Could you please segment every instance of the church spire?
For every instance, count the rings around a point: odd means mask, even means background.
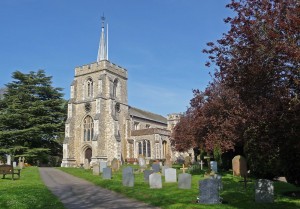
[[[102,19],[102,25],[101,36],[99,46],[97,60],[97,62],[99,62],[103,60],[107,60],[107,48],[105,40],[104,23],[105,19],[104,14],[101,19]]]

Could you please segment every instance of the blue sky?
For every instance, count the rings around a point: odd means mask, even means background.
[[[202,51],[206,46],[206,42],[219,40],[229,27],[222,21],[225,17],[232,16],[232,12],[224,7],[230,0],[0,0],[0,87],[11,81],[11,73],[17,70],[26,73],[40,69],[44,69],[46,74],[53,77],[53,86],[64,88],[65,99],[69,99],[70,85],[73,79],[75,67],[94,62],[96,61],[101,29],[101,17],[103,12],[109,25],[109,60],[114,63],[123,67],[128,70],[128,97],[129,105],[166,116],[168,113],[185,112],[193,95],[192,89],[204,90],[210,80],[209,69],[204,65],[208,58]]]

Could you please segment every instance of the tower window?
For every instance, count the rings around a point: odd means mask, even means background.
[[[93,82],[91,78],[89,78],[86,83],[87,91],[87,97],[93,97]]]
[[[118,83],[118,79],[115,79],[113,83],[113,98],[116,98],[117,96],[117,91]]]
[[[84,120],[84,141],[91,141],[93,139],[94,131],[94,125],[92,117],[88,116],[86,116],[86,118]]]

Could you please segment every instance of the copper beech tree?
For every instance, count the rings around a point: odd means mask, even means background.
[[[209,61],[206,65],[215,67],[214,79],[204,92],[194,91],[194,97],[191,101],[191,105],[186,114],[182,117],[182,121],[175,127],[173,143],[177,149],[186,149],[192,146],[203,144],[206,150],[212,152],[214,147],[219,146],[222,152],[233,150],[238,146],[242,147],[252,173],[258,177],[271,178],[281,175],[285,175],[290,183],[300,184],[300,126],[300,1],[296,0],[233,0],[226,6],[235,12],[236,16],[226,18],[225,22],[230,24],[230,30],[219,40],[215,43],[208,43],[208,49],[202,50],[209,55]],[[183,134],[181,130],[187,131],[188,137]],[[186,117],[189,117],[189,123],[186,122]]]

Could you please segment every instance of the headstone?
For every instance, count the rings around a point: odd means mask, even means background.
[[[123,169],[122,174],[122,180],[123,186],[132,187],[134,186],[134,179],[133,168],[131,167],[127,167]]]
[[[218,172],[217,169],[218,171],[217,166],[217,162],[215,161],[210,161],[210,167],[213,172],[217,173]]]
[[[216,179],[218,181],[219,189],[220,190],[224,189],[223,188],[222,180],[222,176],[220,175],[215,174],[215,175],[210,177],[210,179]]]
[[[274,200],[274,190],[273,181],[265,179],[259,179],[256,181],[255,188],[255,202],[262,203],[272,203]]]
[[[145,182],[149,182],[149,177],[153,172],[153,170],[144,170],[144,180]]]
[[[99,164],[94,164],[93,167],[93,175],[99,175],[100,173],[100,171]]]
[[[200,169],[203,170],[203,164],[204,164],[202,160],[200,162]]]
[[[104,167],[106,168],[103,168],[102,178],[105,179],[111,179],[112,177],[112,169],[108,167]]]
[[[108,167],[107,166],[107,162],[105,161],[100,161],[100,172],[102,173],[104,168]]]
[[[166,169],[165,170],[165,182],[177,182],[176,169],[170,168]]]
[[[160,172],[160,165],[158,164],[152,164],[152,169],[155,173]]]
[[[17,161],[16,163],[14,160],[13,165],[14,168],[17,167]]]
[[[144,171],[145,168],[146,170],[147,165],[146,167],[146,162],[144,156],[142,155],[140,156],[139,156],[138,160],[140,171]]]
[[[189,155],[184,158],[184,163],[185,167],[187,167],[188,168],[191,164],[191,157]]]
[[[149,182],[150,188],[154,188],[158,189],[162,188],[162,180],[161,175],[157,173],[154,173],[150,175],[149,178]]]
[[[166,159],[164,165],[165,166],[166,166],[170,168],[172,168],[173,162],[171,160],[171,155],[169,154],[166,155]]]
[[[115,158],[114,158],[111,163],[112,172],[115,172],[119,170],[120,166],[120,165],[119,161]]]
[[[243,177],[247,176],[247,165],[246,160],[243,156],[239,155],[237,156],[235,156],[232,160],[232,164],[233,176],[239,176]]]
[[[183,189],[191,189],[191,178],[192,180],[191,174],[183,173],[181,174],[179,174],[178,179],[178,188]]]
[[[167,166],[162,166],[162,174],[164,177],[165,173],[165,169],[170,168]]]
[[[84,164],[84,169],[90,169],[90,164],[88,159],[85,159]]]
[[[219,190],[219,183],[217,179],[206,179],[199,181],[200,193],[199,203],[208,204],[218,204],[220,203]]]
[[[7,155],[7,163],[5,164],[10,165],[11,165],[11,155]]]

